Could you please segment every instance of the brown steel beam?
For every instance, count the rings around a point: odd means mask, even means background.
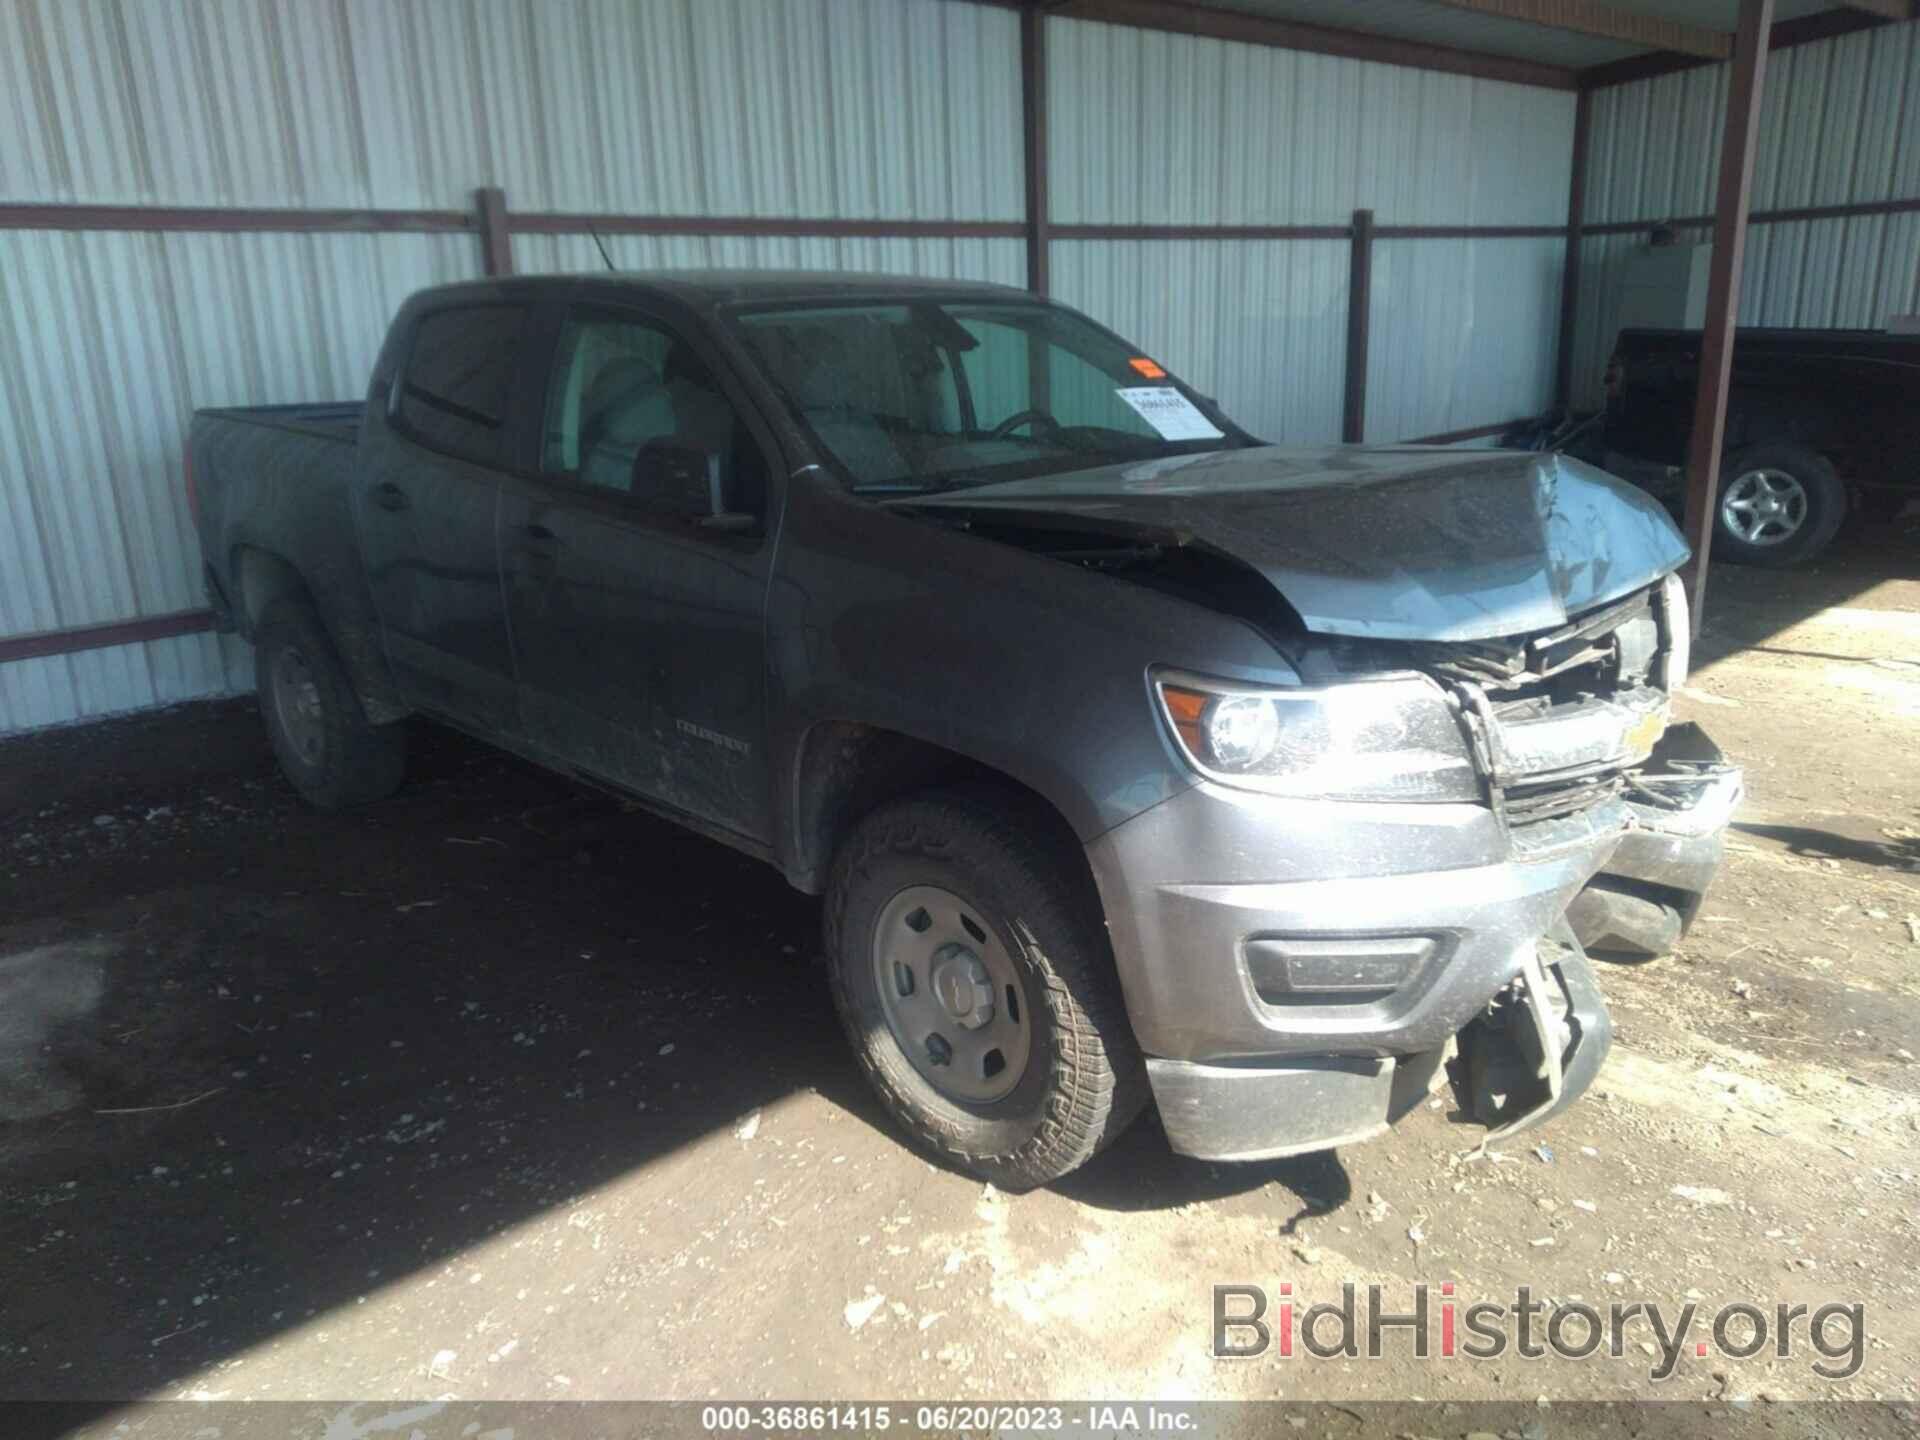
[[[1721,60],[1731,55],[1732,37],[1726,33],[1613,6],[1593,0],[1437,0],[1453,8],[1611,40]]]
[[[1920,212],[1920,198],[1900,199],[1786,208],[1749,212],[1747,226],[1804,221],[1813,221]],[[1582,227],[1583,235],[1628,234],[1650,230],[1658,226],[1673,229],[1708,229],[1716,224],[1715,216],[1709,214],[1675,218],[1642,219],[1589,224]]]
[[[67,654],[83,651],[195,634],[212,630],[215,624],[214,614],[205,608],[157,616],[0,638],[0,663]]]
[[[1050,227],[1051,239],[1062,241],[1121,240],[1132,241],[1207,240],[1345,240],[1351,237],[1350,225],[1178,224],[1063,224]]]
[[[1592,91],[1582,90],[1577,97],[1572,145],[1570,179],[1555,377],[1555,402],[1562,407],[1570,405],[1581,270],[1585,191],[1591,123]]]
[[[504,191],[498,187],[485,187],[475,191],[475,203],[481,238],[483,273],[489,277],[510,276],[514,273],[508,212]]]
[[[1020,37],[1024,173],[1026,268],[1028,289],[1039,296],[1049,291],[1049,208],[1047,106],[1047,63],[1045,43],[1045,16],[1037,4],[1030,4],[1020,12]]]
[[[574,213],[512,211],[507,214],[507,229],[513,234],[636,234],[777,237],[878,238],[1024,238],[1028,231],[1024,221],[962,221],[737,217],[682,215],[605,215]]]
[[[1578,89],[1578,72],[1567,68],[1506,56],[1450,48],[1361,31],[1323,26],[1172,0],[1062,0],[1047,7],[1051,15],[1322,54],[1562,90]]]
[[[1779,22],[1770,28],[1768,50],[1779,50],[1871,29],[1891,22],[1881,16],[1852,9],[1831,9]],[[1579,89],[1599,89],[1694,68],[1716,62],[1696,56],[1662,50],[1578,70]]]
[[[1347,443],[1360,443],[1364,441],[1368,364],[1373,228],[1373,211],[1365,209],[1353,211],[1343,414],[1343,440]]]
[[[474,213],[457,211],[127,206],[82,204],[0,204],[0,230],[50,230],[134,232],[200,232],[389,233],[471,231],[478,225]]]
[[[1741,0],[1719,167],[1714,236],[1694,414],[1687,459],[1684,528],[1693,550],[1687,576],[1695,628],[1701,624],[1719,477],[1751,184],[1755,163],[1773,0]]]
[[[1916,11],[1913,0],[1843,0],[1848,8],[1864,12],[1891,21],[1903,21],[1915,18]]]
[[[1031,241],[1032,227],[1025,221],[970,221],[597,214],[510,211],[501,197],[499,214],[490,214],[478,191],[475,211],[380,211],[126,207],[85,205],[0,205],[0,229],[142,232],[158,231],[375,233],[479,232],[484,253],[510,254],[510,249],[497,248],[497,234],[604,234],[859,238],[1013,238]],[[1048,224],[1045,231],[1050,240],[1342,240],[1351,236],[1350,225],[1200,224]],[[1547,225],[1383,225],[1374,232],[1378,239],[1545,237],[1563,234],[1563,227]],[[1875,206],[1832,207],[1835,211],[1872,213]],[[1621,222],[1615,230],[1644,229],[1642,222]],[[1919,202],[1889,202],[1893,208]]]
[[[1381,240],[1503,238],[1546,238],[1562,236],[1566,233],[1564,225],[1534,225],[1462,224],[1458,225],[1377,225],[1373,232],[1375,238]]]

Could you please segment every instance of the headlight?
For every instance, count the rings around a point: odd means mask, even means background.
[[[1458,724],[1435,684],[1420,678],[1361,681],[1319,689],[1256,688],[1169,671],[1155,675],[1155,691],[1182,752],[1199,771],[1223,783],[1294,797],[1379,801],[1473,801],[1481,798],[1481,786]]]
[[[1691,622],[1689,604],[1685,584],[1680,574],[1676,572],[1667,576],[1662,583],[1662,606],[1665,634],[1664,688],[1671,696],[1687,681],[1690,668]]]

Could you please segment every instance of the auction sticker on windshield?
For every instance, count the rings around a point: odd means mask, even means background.
[[[1119,388],[1115,393],[1148,423],[1165,440],[1224,439],[1224,433],[1213,425],[1179,390],[1171,387],[1151,387]]]

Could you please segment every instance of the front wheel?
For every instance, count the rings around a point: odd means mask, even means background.
[[[1007,1189],[1026,1189],[1055,1180],[1082,1164],[1123,1130],[1147,1099],[1145,1069],[1124,1010],[1097,897],[1072,844],[1010,792],[958,790],[932,793],[889,804],[860,823],[836,858],[826,909],[826,945],[836,1004],[866,1076],[894,1118],[927,1145]]]
[[[1847,512],[1847,491],[1829,459],[1803,444],[1758,444],[1736,453],[1725,461],[1716,512],[1715,553],[1735,563],[1780,568],[1806,563],[1826,548],[1838,531]]]

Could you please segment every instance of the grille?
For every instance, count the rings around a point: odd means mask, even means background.
[[[1502,793],[1502,808],[1510,824],[1522,824],[1559,818],[1587,810],[1622,795],[1625,783],[1618,773],[1594,777],[1506,787]]]
[[[1664,721],[1667,698],[1648,684],[1659,649],[1659,630],[1649,589],[1580,616],[1553,631],[1492,641],[1421,648],[1425,667],[1455,691],[1474,735],[1483,771],[1493,779],[1496,802],[1511,824],[1523,824],[1567,816],[1614,799],[1624,791],[1624,771],[1639,759]]]

